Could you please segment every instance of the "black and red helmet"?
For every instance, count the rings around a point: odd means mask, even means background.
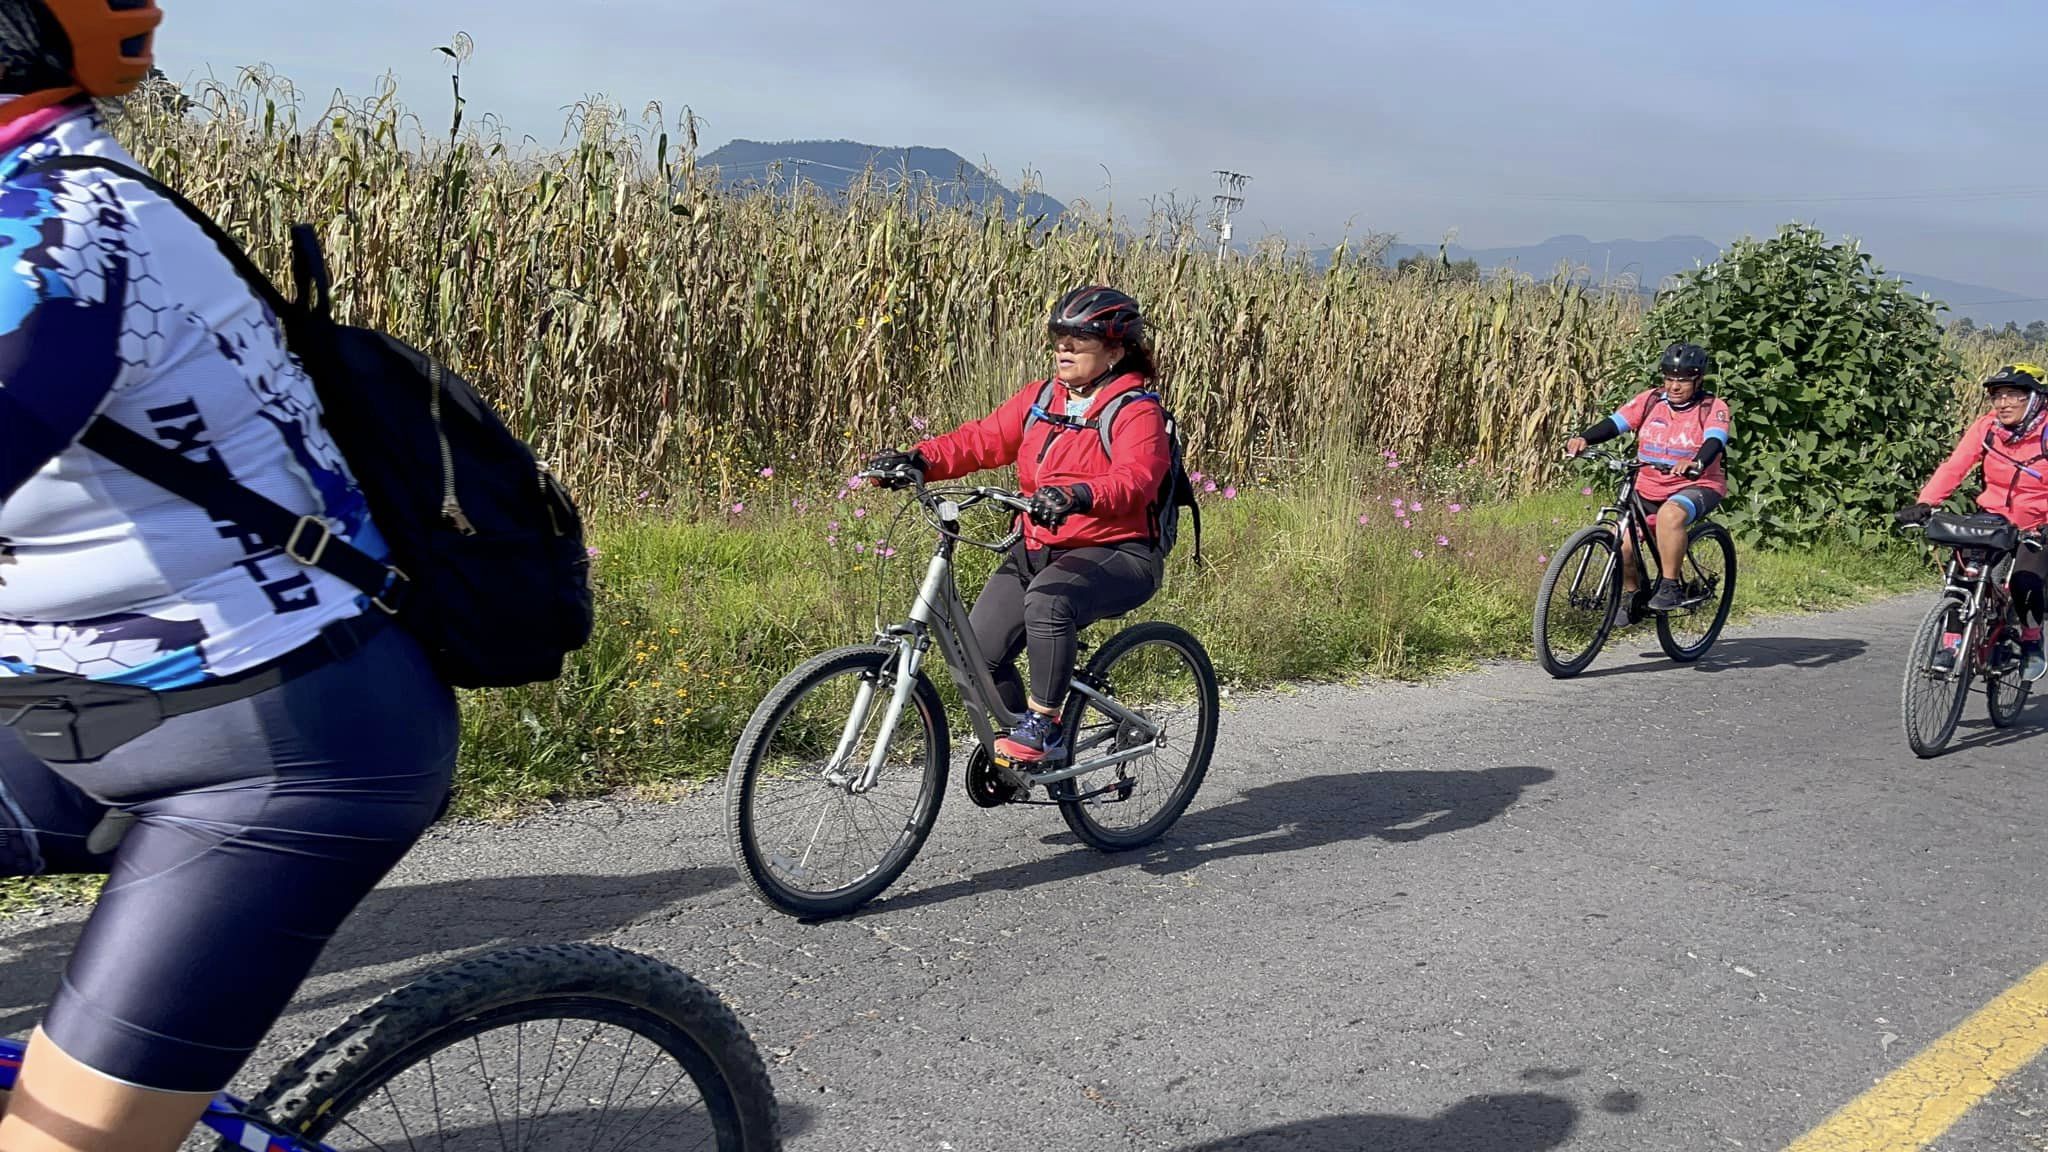
[[[1138,343],[1143,331],[1143,318],[1137,301],[1125,293],[1100,285],[1088,285],[1068,291],[1054,306],[1048,328],[1054,336],[1068,335],[1091,336],[1110,342],[1128,345]]]

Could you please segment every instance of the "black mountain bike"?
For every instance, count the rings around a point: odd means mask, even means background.
[[[1623,592],[1623,533],[1636,540],[1637,593],[1629,613],[1631,621],[1644,614],[1661,570],[1655,532],[1636,499],[1637,474],[1646,467],[1669,473],[1669,467],[1590,450],[1579,457],[1600,462],[1621,477],[1613,505],[1602,508],[1595,523],[1574,534],[1556,551],[1541,581],[1534,617],[1534,643],[1539,664],[1555,678],[1576,677],[1592,663],[1616,625],[1616,614]],[[1688,530],[1689,546],[1679,574],[1685,597],[1678,608],[1654,614],[1660,645],[1672,660],[1691,663],[1706,654],[1723,629],[1732,605],[1736,579],[1736,558],[1732,535],[1709,517],[1703,517]]]
[[[2023,658],[2019,645],[2020,625],[2007,584],[2020,548],[2037,550],[2043,546],[2041,533],[2023,534],[2005,518],[1986,513],[1962,516],[1936,512],[1924,527],[1926,541],[1950,549],[1941,599],[1929,609],[1912,642],[1902,687],[1901,714],[1910,747],[1922,759],[1939,754],[1952,739],[1973,681],[1981,681],[1993,725],[2002,728],[2016,724],[2032,686],[2023,676]]]

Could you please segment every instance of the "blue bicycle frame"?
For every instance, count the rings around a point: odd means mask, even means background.
[[[200,1123],[219,1135],[231,1145],[253,1152],[336,1152],[325,1144],[305,1142],[277,1132],[249,1117],[246,1102],[223,1092],[211,1102]],[[0,1091],[11,1091],[15,1086],[24,1057],[25,1046],[18,1042],[0,1038]]]

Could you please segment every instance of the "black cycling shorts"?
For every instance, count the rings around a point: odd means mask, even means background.
[[[12,728],[0,727],[0,874],[111,873],[51,1002],[42,1028],[65,1053],[106,1076],[138,1086],[178,1093],[222,1090],[275,1022],[337,927],[440,813],[450,787],[458,737],[455,702],[407,632],[387,625],[350,655],[248,698],[176,718],[92,763],[51,766],[29,754]],[[86,841],[110,803],[139,818],[111,855],[93,856]]]
[[[1716,509],[1723,500],[1723,495],[1699,485],[1692,485],[1674,494],[1667,500],[1677,502],[1688,511],[1687,524],[1696,522]],[[1666,501],[1649,499],[1638,492],[1635,499],[1646,518],[1654,522],[1659,510]]]

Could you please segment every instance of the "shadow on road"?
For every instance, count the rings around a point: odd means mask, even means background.
[[[1177,1152],[1524,1152],[1537,1152],[1562,1146],[1578,1126],[1578,1108],[1560,1097],[1534,1093],[1470,1097],[1432,1118],[1416,1118],[1377,1114],[1339,1115],[1292,1123],[1180,1148]]]
[[[1786,667],[1814,670],[1863,656],[1869,648],[1867,641],[1852,639],[1793,637],[1739,637],[1719,641],[1702,659],[1689,665],[1675,663],[1654,646],[1642,652],[1642,662],[1615,665],[1586,671],[1578,679],[1592,679],[1608,676],[1654,672],[1715,673]]]
[[[737,875],[723,866],[687,868],[624,876],[548,875],[446,881],[376,889],[364,900],[320,958],[314,976],[393,964],[400,970],[293,1001],[290,1013],[368,1001],[430,967],[506,946],[590,939],[619,929],[663,908],[732,884]],[[0,988],[8,991],[7,1003],[24,994],[34,996],[34,1006],[0,1009],[0,1035],[23,1030],[38,1021],[83,925],[69,922],[0,937],[0,947],[16,954],[0,964]]]
[[[1023,889],[1135,863],[1149,874],[1171,875],[1217,860],[1294,851],[1370,838],[1394,842],[1410,842],[1478,827],[1505,813],[1528,787],[1550,780],[1555,773],[1541,767],[1519,766],[1476,770],[1364,772],[1299,778],[1255,787],[1227,803],[1188,814],[1158,843],[1131,853],[1111,854],[1080,849],[884,899],[871,906],[878,911],[897,912],[982,891]],[[1055,842],[1078,843],[1064,832],[1050,839]]]

